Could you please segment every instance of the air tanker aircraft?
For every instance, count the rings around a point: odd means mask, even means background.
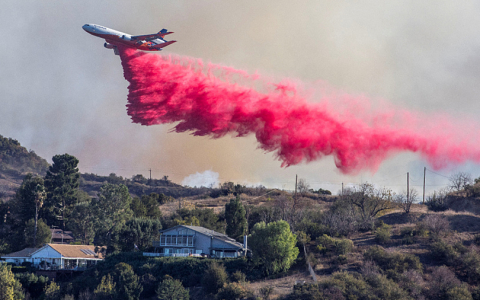
[[[102,26],[93,24],[85,24],[82,28],[89,33],[95,36],[106,39],[104,47],[109,49],[113,49],[115,54],[120,55],[116,44],[120,44],[128,47],[146,51],[161,51],[165,47],[177,41],[167,41],[162,38],[167,34],[171,34],[174,32],[169,32],[165,29],[163,29],[157,33],[153,34],[142,35],[134,36]]]

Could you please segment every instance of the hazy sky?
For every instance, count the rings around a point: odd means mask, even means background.
[[[254,137],[211,139],[169,132],[173,125],[147,127],[132,123],[126,113],[127,83],[124,79],[119,57],[103,47],[104,41],[85,33],[81,27],[86,23],[95,23],[135,35],[153,33],[165,28],[176,33],[167,37],[179,41],[166,48],[163,53],[174,53],[280,78],[289,77],[311,83],[322,80],[343,91],[382,99],[399,107],[429,114],[446,112],[459,121],[475,119],[480,111],[479,93],[480,67],[480,5],[475,1],[302,1],[293,5],[293,1],[201,1],[118,1],[61,1],[5,0],[0,11],[0,80],[1,102],[0,134],[17,139],[24,145],[50,161],[54,154],[68,153],[80,158],[80,171],[107,175],[112,172],[129,177],[135,174],[148,175],[151,167],[153,177],[159,178],[167,174],[177,184],[190,175],[210,171],[218,173],[220,182],[227,181],[293,189],[296,174],[315,188],[325,188],[337,192],[345,184],[367,181],[399,191],[405,188],[406,172],[410,172],[412,186],[421,185],[423,181],[423,167],[431,168],[414,153],[401,153],[386,161],[375,174],[367,172],[354,176],[343,175],[336,168],[331,156],[317,162],[285,168],[269,153],[258,150]],[[468,171],[475,177],[480,176],[480,165],[466,164],[434,172],[446,176],[459,171]],[[427,184],[429,191],[443,186],[449,180],[439,175],[427,171]],[[466,129],[476,133],[480,126]]]

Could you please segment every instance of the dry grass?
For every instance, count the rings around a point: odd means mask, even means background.
[[[269,299],[276,299],[281,296],[286,295],[292,293],[293,287],[297,281],[304,281],[307,283],[313,283],[312,279],[307,272],[300,272],[285,277],[274,279],[270,279],[259,281],[253,282],[248,284],[248,288],[254,292],[256,296],[260,296],[259,292],[262,287],[273,286],[274,290],[272,295]]]
[[[180,208],[184,208],[193,209],[197,208],[206,209],[204,208],[212,209],[218,214],[225,208],[225,204],[229,202],[229,201],[236,196],[231,195],[227,196],[223,196],[216,198],[199,199],[198,196],[187,197],[176,199],[175,201],[164,204],[159,207],[163,215],[167,217],[172,215]],[[269,195],[263,196],[250,196],[243,194],[239,197],[244,205],[262,206],[267,205],[275,205],[275,203]],[[331,206],[331,202],[326,202],[319,199],[315,200],[304,198],[305,202],[312,208],[323,211],[327,209]]]

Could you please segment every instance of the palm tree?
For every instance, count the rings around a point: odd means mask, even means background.
[[[38,210],[43,206],[43,202],[46,196],[45,188],[43,185],[37,184],[34,191],[35,195],[35,221],[34,234],[34,238],[33,243],[35,248],[36,246],[37,224],[38,220]]]

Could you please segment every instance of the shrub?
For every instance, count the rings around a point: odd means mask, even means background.
[[[445,216],[433,214],[430,214],[425,217],[422,222],[425,226],[434,236],[438,236],[441,234],[446,233],[449,229],[449,222],[447,218]]]
[[[32,298],[38,298],[42,294],[49,282],[49,281],[48,277],[40,276],[35,275],[37,274],[25,272],[27,273],[23,273],[15,274],[15,278],[21,283],[23,288],[29,293]]]
[[[430,252],[433,259],[438,260],[450,265],[454,263],[454,262],[458,256],[458,254],[455,250],[453,246],[447,243],[443,240],[439,240],[431,244],[430,248],[431,252]]]
[[[404,272],[408,270],[415,270],[421,273],[422,269],[422,265],[419,260],[417,256],[411,254],[393,253],[388,253],[380,246],[371,246],[364,254],[364,258],[367,260],[371,260],[375,262],[382,270],[384,270],[389,278],[397,278]]]
[[[426,296],[431,299],[446,299],[450,300],[463,299],[472,299],[470,292],[462,285],[460,281],[455,275],[449,268],[445,266],[434,268],[432,272],[429,277],[430,279],[427,283],[425,291]]]
[[[460,285],[462,286],[455,287],[451,289],[446,292],[445,299],[450,300],[473,300],[472,295],[469,290],[467,285]]]
[[[353,241],[349,239],[343,239],[333,238],[325,234],[316,239],[317,245],[317,250],[322,253],[326,253],[331,252],[338,255],[345,255],[349,253],[353,250],[354,246]]]
[[[476,234],[478,235],[475,235],[474,240],[473,239],[474,244],[480,246],[480,234]]]
[[[253,293],[243,285],[237,282],[233,282],[231,283],[225,284],[223,288],[221,288],[216,296],[216,299],[221,300],[239,299],[243,299],[248,297],[252,297]]]
[[[441,191],[437,193],[437,192],[433,194],[433,196],[428,197],[425,203],[427,205],[428,209],[436,212],[448,210],[447,201],[447,197],[446,192]]]
[[[178,280],[176,280],[168,276],[160,283],[156,291],[157,299],[162,300],[189,300],[189,290],[183,287],[182,283]]]
[[[341,265],[346,264],[348,261],[347,257],[344,255],[338,255],[335,261],[337,263],[335,264]]]
[[[220,265],[215,262],[213,262],[205,272],[202,281],[202,286],[206,294],[215,294],[227,283],[228,276],[223,265]]]
[[[406,291],[402,289],[399,285],[392,280],[383,275],[378,274],[378,275],[366,278],[366,282],[372,287],[371,294],[373,294],[379,299],[407,299],[408,295]]]
[[[391,233],[391,226],[390,226],[386,224],[382,224],[380,227],[376,228],[375,233],[375,239],[377,243],[384,244],[388,243],[390,241]]]
[[[421,223],[416,224],[415,229],[415,235],[419,237],[428,237],[429,233],[429,230],[424,223],[420,222]]]
[[[261,288],[260,287],[259,293],[261,296],[263,300],[269,300],[271,295],[272,295],[274,291],[274,287],[270,285],[266,286],[265,286]]]
[[[113,279],[109,273],[107,276],[103,276],[101,282],[94,291],[94,294],[96,298],[101,299],[115,299],[115,292],[116,284],[117,283],[113,282]]]
[[[324,288],[329,287],[333,288],[334,287],[341,291],[343,296],[348,299],[367,299],[368,296],[370,296],[371,292],[370,288],[361,275],[354,273],[341,272],[337,272],[332,275],[331,279],[328,280],[322,285]]]
[[[461,256],[460,261],[461,269],[468,282],[475,284],[478,284],[480,281],[480,255],[477,251],[473,250],[468,252]]]
[[[58,285],[53,281],[51,281],[49,285],[46,288],[44,292],[44,299],[49,300],[55,300],[60,298],[60,286]]]
[[[421,298],[422,292],[422,287],[424,282],[423,279],[422,275],[418,272],[414,270],[409,270],[402,273],[402,274],[399,278],[398,282],[399,286],[409,293],[409,295],[415,299],[417,299]]]
[[[416,232],[414,227],[406,227],[401,229],[402,243],[407,245],[412,244],[415,242],[415,236]]]
[[[246,283],[246,275],[240,271],[237,271],[232,274],[231,279],[232,282],[238,282],[243,284]]]

